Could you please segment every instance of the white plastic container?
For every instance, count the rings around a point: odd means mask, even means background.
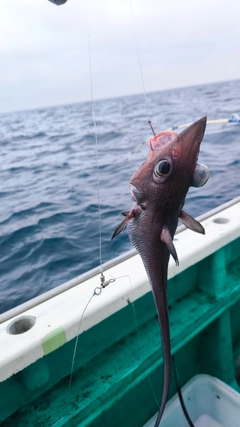
[[[193,422],[195,427],[240,427],[240,394],[224,383],[216,378],[206,375],[199,375],[194,377],[183,387],[182,391],[185,404],[190,417]],[[177,394],[168,402],[160,426],[161,427],[189,427],[184,415]],[[153,427],[157,416],[155,415],[144,427]]]

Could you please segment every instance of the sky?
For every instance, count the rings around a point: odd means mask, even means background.
[[[240,1],[236,0],[69,0],[63,6],[55,6],[47,0],[0,0],[0,112],[6,112],[86,101],[91,99],[91,75],[93,96],[94,100],[143,92],[143,84],[147,92],[221,81],[240,79]],[[91,60],[89,62],[89,44]]]

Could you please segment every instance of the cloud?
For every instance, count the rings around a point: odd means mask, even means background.
[[[65,5],[57,7],[46,0],[1,0],[0,5],[0,88],[1,98],[0,111],[6,111],[87,100],[90,96],[90,83],[88,42],[90,38],[92,71],[95,98],[108,97],[142,92],[142,85],[138,57],[139,50],[146,89],[153,91],[174,87],[239,78],[240,60],[238,53],[238,42],[240,34],[240,2],[221,0],[194,2],[188,0],[161,2],[157,0],[101,0],[86,0],[87,8],[84,0],[69,0]],[[131,12],[131,3],[133,11],[133,18]]]

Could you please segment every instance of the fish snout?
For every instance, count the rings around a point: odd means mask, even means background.
[[[198,158],[198,154],[200,149],[200,145],[204,135],[206,124],[207,118],[203,116],[203,118],[195,122],[179,134],[172,143],[171,154],[173,159],[179,162],[179,168],[186,169],[191,173],[190,171],[194,172],[195,166]]]
[[[203,138],[205,132],[207,120],[207,117],[203,117],[188,127],[180,134],[183,144],[183,148],[190,152],[192,151],[194,152],[199,151],[201,142]]]

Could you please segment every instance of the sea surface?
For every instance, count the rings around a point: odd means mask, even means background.
[[[0,213],[0,314],[99,265],[100,261],[99,239],[98,186],[97,180],[96,143],[90,102],[76,104],[11,113],[0,115],[0,154],[1,158],[0,179],[1,184],[0,193],[1,206]],[[132,206],[129,182],[130,178],[147,156],[148,147],[145,141],[152,134],[147,124],[148,110],[155,132],[184,123],[190,123],[205,115],[210,119],[230,118],[235,113],[240,114],[240,80],[235,81],[162,91],[147,94],[147,104],[142,94],[98,101],[94,102],[97,125],[97,136],[101,224],[102,260],[104,262],[130,249],[131,245],[125,232],[111,242],[111,235],[121,220],[120,213]],[[211,170],[211,177],[205,187],[189,190],[185,210],[195,217],[240,195],[240,123],[208,125],[201,148],[200,161],[208,165]]]

